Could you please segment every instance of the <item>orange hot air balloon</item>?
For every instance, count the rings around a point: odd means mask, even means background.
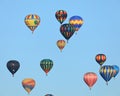
[[[23,80],[22,83],[23,88],[28,92],[28,94],[31,92],[35,85],[35,80],[34,80],[31,78],[27,78]]]
[[[58,40],[57,43],[57,45],[60,50],[61,51],[62,51],[66,44],[65,40]]]
[[[98,78],[96,74],[97,73],[92,72],[88,72],[84,74],[84,78],[83,78],[85,83],[86,83],[91,90],[92,87],[96,82]]]

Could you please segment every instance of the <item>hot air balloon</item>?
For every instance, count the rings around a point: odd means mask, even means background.
[[[29,94],[35,86],[35,80],[31,78],[26,78],[22,81],[22,85],[23,87],[27,92]]]
[[[87,84],[90,89],[92,88],[92,87],[96,82],[98,78],[97,74],[93,72],[87,72],[86,74],[85,72],[83,79],[86,84]]]
[[[119,67],[116,65],[112,65],[113,69],[113,77],[115,78],[119,72]]]
[[[26,16],[24,20],[24,21],[27,26],[32,32],[33,33],[36,28],[37,28],[40,23],[40,17],[38,15],[34,14],[30,14]]]
[[[83,20],[82,17],[75,15],[76,16],[72,16],[69,20],[69,23],[73,25],[75,27],[75,31],[78,31],[82,25],[83,24]]]
[[[55,16],[58,21],[58,23],[59,21],[61,25],[66,19],[67,17],[67,12],[64,10],[58,10],[55,14]]]
[[[96,61],[101,67],[106,60],[106,58],[105,54],[97,54],[95,58]]]
[[[8,70],[12,73],[13,77],[14,75],[18,70],[20,66],[20,63],[16,60],[11,60],[7,62],[7,66]]]
[[[62,24],[60,28],[60,31],[61,33],[67,41],[68,43],[68,41],[74,33],[75,31],[75,29],[73,25],[66,23],[67,24]]]
[[[102,77],[106,82],[107,86],[108,85],[108,81],[110,81],[113,75],[113,67],[109,65],[105,65],[101,67],[99,71],[99,72]]]
[[[60,50],[61,51],[62,51],[66,44],[65,40],[58,40],[57,43],[57,45]]]
[[[40,65],[43,70],[46,74],[46,76],[51,69],[52,69],[53,65],[53,61],[50,59],[43,59],[42,61],[41,59]]]
[[[53,96],[55,95],[49,94],[44,95],[47,96]]]

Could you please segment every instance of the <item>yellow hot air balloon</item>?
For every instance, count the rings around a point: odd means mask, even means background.
[[[40,17],[38,15],[34,14],[30,14],[26,16],[24,20],[24,21],[27,26],[32,32],[33,33],[36,28],[37,28],[40,23]]]
[[[65,40],[58,40],[57,43],[57,45],[60,50],[61,51],[62,51],[66,44]]]
[[[31,78],[26,78],[22,81],[22,85],[24,89],[28,92],[28,94],[31,92],[35,85],[35,80]]]

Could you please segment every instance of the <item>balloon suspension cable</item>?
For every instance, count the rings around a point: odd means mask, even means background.
[[[88,88],[91,90],[91,87]]]
[[[14,77],[14,74],[12,74],[12,77]]]
[[[68,44],[68,39],[67,42]]]
[[[62,50],[59,51],[62,52]]]
[[[108,85],[108,81],[107,80],[106,85]]]
[[[32,31],[32,35],[34,32],[35,31]]]
[[[47,76],[48,76],[47,72],[46,75]]]

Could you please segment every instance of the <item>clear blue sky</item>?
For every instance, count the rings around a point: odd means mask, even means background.
[[[30,96],[43,96],[48,93],[57,96],[120,96],[119,84],[120,86],[120,74],[118,74],[115,80],[111,78],[108,87],[102,77],[99,74],[99,66],[95,60],[95,55],[99,53],[103,53],[108,57],[104,65],[116,65],[120,66],[120,47],[119,43],[120,39],[120,0],[54,0],[50,0],[46,1],[42,0],[1,0],[0,7],[0,16],[1,20],[0,25],[0,79],[0,96],[28,96],[27,92],[23,88],[21,83],[24,78],[33,78],[36,82],[35,88],[31,91]],[[78,31],[77,35],[73,35],[70,39],[68,44],[64,48],[62,54],[56,45],[56,41],[59,39],[65,39],[60,33],[59,29],[61,24],[56,20],[55,16],[55,12],[60,9],[67,10],[68,16],[64,23],[68,22],[70,17],[74,15],[78,15],[82,17],[84,21],[84,23],[80,30]],[[33,35],[24,22],[25,16],[29,14],[36,14],[40,16],[41,20],[40,26],[38,26]],[[98,75],[98,79],[95,85],[93,86],[91,92],[88,87],[84,82],[83,77],[84,73],[93,71]],[[40,61],[45,58],[49,58],[53,60],[54,64],[53,69],[48,73],[47,77],[40,67]],[[20,63],[20,68],[17,72],[13,78],[11,74],[7,69],[6,63],[12,59],[18,60]]]

